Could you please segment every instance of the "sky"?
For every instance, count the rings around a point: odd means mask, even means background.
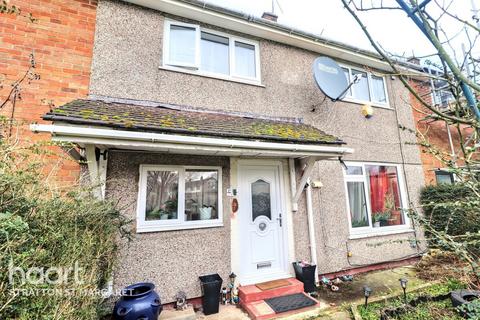
[[[279,16],[278,22],[284,25],[290,26],[358,47],[365,49],[374,50],[358,25],[344,7],[340,0],[277,0],[282,10],[276,4],[275,11]],[[434,51],[432,46],[425,37],[403,11],[397,10],[379,10],[359,13],[361,18],[378,43],[389,52],[408,57],[413,55],[422,56],[430,54]],[[272,5],[272,0],[205,0],[207,2],[245,12],[260,17],[264,11],[271,11]],[[436,3],[450,4],[449,11],[472,22],[472,9],[471,0],[433,0],[427,6],[428,12],[437,18],[440,13]],[[444,16],[439,20],[448,35],[459,35],[452,41],[455,53],[460,60],[461,54],[461,42],[467,43],[468,48],[468,41],[463,32],[458,34],[463,27],[452,18]],[[473,51],[474,56],[480,56],[480,44],[475,46]],[[372,2],[377,4],[382,0],[363,0],[364,6]],[[397,5],[394,0],[383,0],[384,4]],[[473,0],[477,8],[480,8],[480,0]],[[475,33],[471,32],[473,39]],[[361,0],[355,0],[358,4]]]

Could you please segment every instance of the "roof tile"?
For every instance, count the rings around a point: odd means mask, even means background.
[[[233,115],[211,111],[173,108],[167,104],[147,105],[109,101],[81,99],[76,100],[54,109],[43,116],[44,120],[60,121],[75,124],[95,125],[139,131],[172,133],[190,135],[196,135],[272,141],[299,143],[330,144],[344,144],[341,140],[310,125],[282,120],[272,120],[261,117],[256,117]]]

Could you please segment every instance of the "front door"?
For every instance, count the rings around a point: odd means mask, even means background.
[[[243,285],[289,277],[287,264],[286,215],[284,211],[281,162],[265,164],[255,164],[247,163],[239,165],[239,183],[238,188],[239,207],[238,216],[239,222],[240,268],[239,281]]]

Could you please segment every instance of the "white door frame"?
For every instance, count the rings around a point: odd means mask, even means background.
[[[285,186],[285,181],[283,164],[281,160],[255,159],[239,159],[237,163],[236,181],[239,191],[242,192],[240,189],[240,181],[243,168],[247,166],[251,166],[260,167],[264,166],[269,168],[276,167],[278,174],[278,190],[280,199],[279,203],[282,215],[282,228],[278,230],[281,232],[282,243],[280,245],[282,252],[282,261],[281,266],[283,270],[281,273],[276,272],[266,277],[264,274],[257,278],[253,277],[245,278],[244,279],[240,269],[235,271],[239,274],[239,281],[241,285],[246,285],[261,282],[291,277],[289,241],[289,232],[290,224],[289,213],[287,207],[287,202]],[[241,235],[243,225],[237,216],[236,230],[232,232],[232,236],[235,235],[236,247],[235,245],[236,250],[232,249],[232,255],[237,255],[237,260],[241,265],[242,261],[240,244],[238,241],[242,241],[238,235]],[[238,206],[242,206],[241,202]]]

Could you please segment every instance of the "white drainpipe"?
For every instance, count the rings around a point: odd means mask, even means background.
[[[313,209],[312,192],[312,188],[310,183],[310,179],[308,179],[306,190],[306,203],[307,215],[309,235],[310,248],[311,260],[312,264],[316,265],[317,269],[315,273],[315,282],[317,285],[319,281],[318,276],[318,269],[317,256],[316,243],[314,223]]]

